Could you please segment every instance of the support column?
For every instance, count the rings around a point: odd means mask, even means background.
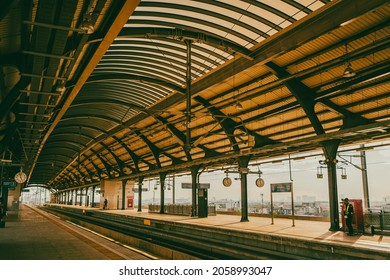
[[[77,202],[78,204],[77,199],[77,192],[78,192],[76,188],[74,191],[75,193],[74,198],[75,196],[75,201],[74,205],[77,206]]]
[[[80,206],[83,206],[83,188],[80,188]]]
[[[94,205],[95,203],[94,198],[95,200],[95,194],[96,186],[93,186],[92,189],[92,198],[91,205],[92,207],[96,206]]]
[[[239,170],[240,177],[241,183],[241,222],[247,222],[249,221],[248,216],[248,199],[247,180],[247,176],[249,172],[248,166],[250,158],[250,156],[243,156],[238,158]]]
[[[142,189],[144,177],[142,176],[140,176],[138,180],[138,208],[137,212],[142,212]]]
[[[89,197],[88,193],[89,187],[86,187],[86,191],[85,202],[86,205],[84,206],[89,207],[90,201],[89,202]]]
[[[339,140],[328,141],[323,143],[323,149],[326,159],[328,178],[329,200],[330,222],[331,224],[329,230],[332,231],[337,231],[340,229],[339,212],[339,206],[337,184],[337,165],[336,167],[337,162],[336,155],[337,157],[337,152],[340,142]]]
[[[121,210],[125,210],[126,208],[126,189],[127,179],[123,180],[122,181],[122,201]]]
[[[167,173],[163,172],[165,173],[160,173],[160,186],[161,190],[160,201],[160,214],[164,214],[165,212],[165,202],[164,204],[165,196],[165,181],[167,174]]]
[[[198,186],[197,175],[200,168],[200,166],[196,165],[195,165],[191,167],[192,186],[192,202],[191,213],[191,217],[193,217],[197,216],[197,188]]]

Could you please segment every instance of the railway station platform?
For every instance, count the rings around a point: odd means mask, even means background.
[[[336,259],[373,259],[390,260],[390,236],[374,235],[361,235],[349,236],[342,231],[332,232],[328,230],[330,222],[300,220],[296,219],[293,227],[291,219],[275,218],[273,225],[270,218],[249,216],[249,222],[240,222],[240,216],[220,214],[206,218],[150,213],[146,209],[141,212],[134,210],[100,210],[95,208],[57,204],[51,204],[46,207],[52,209],[62,209],[88,216],[105,217],[118,221],[131,221],[140,227],[149,227],[150,231],[154,229],[159,230],[166,229],[171,232],[180,232],[185,235],[191,233],[201,235],[205,238],[225,240],[228,248],[230,242],[243,242],[247,246],[255,246],[252,244],[269,244],[262,248],[267,250],[283,248],[284,252],[298,254],[308,259]],[[18,217],[9,217],[5,228],[0,229],[0,259],[125,259],[132,258],[121,252],[117,253],[118,247],[112,248],[116,244],[94,235],[92,238],[86,230],[76,233],[72,233],[70,227],[77,227],[73,224],[67,223],[48,214],[37,214],[42,211],[22,205]],[[152,249],[149,253],[159,256],[163,259],[170,259]],[[240,259],[245,258],[245,252]],[[141,259],[146,258],[142,254]],[[150,255],[145,259],[150,259]]]
[[[370,252],[377,255],[378,259],[390,259],[390,236],[357,234],[353,236],[348,236],[346,232],[341,231],[333,232],[328,230],[330,225],[329,222],[296,219],[293,227],[292,220],[287,218],[275,218],[272,225],[271,218],[250,216],[248,222],[240,222],[240,216],[225,214],[219,214],[215,216],[209,216],[205,218],[149,213],[145,209],[142,213],[135,210],[103,210],[109,213],[135,217],[146,220],[155,220],[169,222],[197,227],[218,229],[230,234],[229,232],[251,233],[264,237],[262,240],[274,240],[275,237],[281,245],[283,242],[290,243],[293,247],[299,243],[311,244],[309,246],[325,245],[330,251],[338,249],[345,250],[353,249],[356,256]]]
[[[94,234],[68,222],[63,221],[36,208],[24,205],[21,205],[19,211],[9,211],[6,220],[6,224],[4,228],[0,228],[0,260],[127,260],[131,259],[142,260],[147,260],[155,258],[150,255],[121,245],[101,236]]]

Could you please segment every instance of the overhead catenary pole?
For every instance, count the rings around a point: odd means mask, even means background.
[[[172,179],[172,204],[175,205],[175,174],[173,174]]]
[[[361,165],[362,176],[363,188],[364,202],[364,206],[366,210],[370,208],[370,201],[369,196],[368,181],[367,168],[366,155],[364,149],[364,145],[363,143],[360,147],[363,149],[360,151]]]
[[[186,123],[185,121],[186,129],[186,137],[185,150],[188,156],[191,152],[191,129],[190,125],[191,121],[191,54],[192,40],[184,40],[187,48],[186,75]],[[196,198],[197,194],[197,189],[196,174],[200,167],[191,167],[192,181],[192,207],[191,216],[193,217],[197,215],[197,202]]]
[[[191,53],[192,41],[190,40],[185,40],[186,45],[187,49],[186,74],[186,124],[185,122],[186,128],[186,141],[185,148],[189,154],[191,147],[191,130],[190,126],[191,118]]]

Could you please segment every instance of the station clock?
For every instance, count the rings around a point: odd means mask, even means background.
[[[17,173],[16,174],[14,178],[17,183],[24,183],[27,179],[27,175],[22,171],[21,171]]]

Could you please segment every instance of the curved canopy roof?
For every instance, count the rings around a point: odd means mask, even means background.
[[[326,0],[198,1],[115,1],[111,0],[63,1],[36,0],[2,4],[0,19],[0,52],[3,75],[1,79],[1,150],[4,159],[10,157],[28,173],[29,183],[46,184],[49,188],[62,189],[97,183],[106,178],[134,178],[187,170],[193,165],[209,167],[236,163],[239,156],[249,156],[260,161],[269,157],[318,149],[329,141],[337,141],[343,145],[388,139],[390,130],[389,63],[390,8],[386,0],[330,1]],[[84,28],[88,23],[95,31],[90,34]]]

